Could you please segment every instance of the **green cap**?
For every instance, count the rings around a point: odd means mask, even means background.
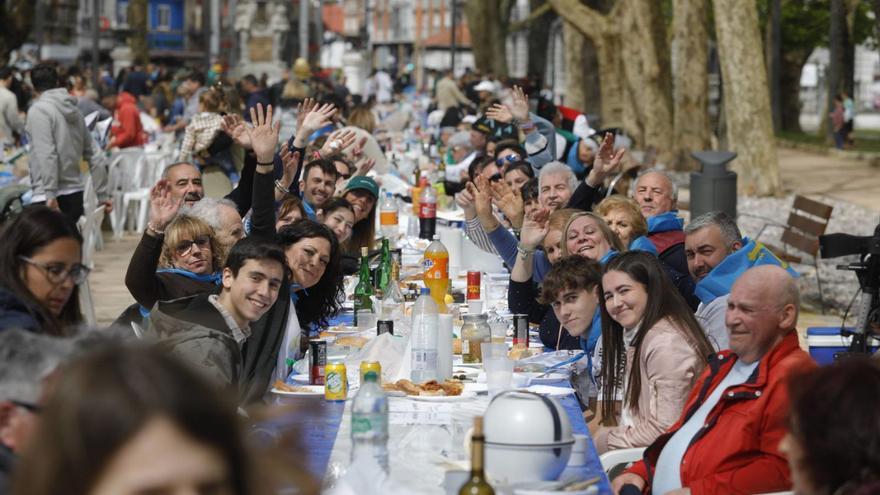
[[[371,193],[374,197],[379,198],[379,188],[374,179],[364,176],[356,176],[351,179],[346,187],[346,191],[349,191],[359,189],[365,190]]]

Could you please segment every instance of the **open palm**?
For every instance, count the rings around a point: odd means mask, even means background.
[[[274,155],[278,140],[280,124],[272,125],[272,114],[273,110],[270,104],[264,114],[262,104],[257,104],[256,108],[251,108],[251,120],[254,126],[248,130],[254,151],[257,157],[258,162],[263,163],[269,163],[274,159]]]

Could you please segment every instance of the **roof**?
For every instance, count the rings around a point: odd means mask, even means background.
[[[323,5],[322,10],[322,20],[326,30],[340,34],[344,34],[345,26],[345,14],[343,5],[340,3],[332,4]]]
[[[451,47],[451,30],[447,28],[443,28],[442,30],[420,41],[420,45],[427,47]],[[471,38],[469,29],[465,23],[460,23],[457,29],[457,33],[456,46],[462,48],[467,48],[471,47]]]

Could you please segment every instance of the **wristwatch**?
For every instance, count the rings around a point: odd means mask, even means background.
[[[533,248],[529,248],[525,247],[522,243],[518,243],[517,247],[517,251],[522,258],[526,258],[531,255],[535,253],[536,250]]]

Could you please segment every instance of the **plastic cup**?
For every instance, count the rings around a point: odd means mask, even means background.
[[[483,307],[483,300],[469,300],[467,304],[468,304],[468,314],[481,314]]]
[[[501,358],[508,359],[508,347],[506,343],[487,342],[483,342],[479,345],[481,346],[481,355],[484,362],[490,358]]]
[[[483,362],[489,396],[493,397],[499,393],[504,391],[510,389],[513,375],[513,361],[506,357],[492,357],[487,359],[485,356]]]
[[[364,332],[372,329],[376,327],[377,316],[371,310],[367,309],[357,311],[357,328],[359,332]]]

